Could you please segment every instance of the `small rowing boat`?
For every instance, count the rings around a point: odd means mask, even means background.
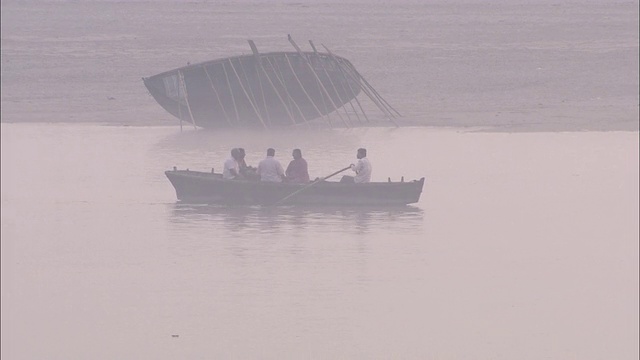
[[[179,170],[175,169],[164,172],[175,189],[178,200],[189,203],[237,205],[318,205],[372,206],[381,205],[406,205],[418,202],[424,185],[424,177],[418,180],[394,182],[347,183],[332,181],[327,181],[323,178],[312,182],[302,184],[292,183],[282,183],[223,179],[222,174],[211,172],[203,172],[187,170]]]

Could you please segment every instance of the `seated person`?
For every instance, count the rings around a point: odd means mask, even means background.
[[[306,183],[310,181],[308,171],[308,166],[306,160],[302,158],[301,149],[294,149],[292,155],[294,159],[289,164],[287,168],[285,173],[287,182],[296,183]]]
[[[239,172],[245,179],[255,181],[259,180],[259,175],[257,175],[256,168],[247,165],[245,159],[246,154],[244,148],[238,148],[239,152],[239,157],[238,162],[239,168]]]
[[[235,148],[231,150],[231,158],[227,159],[224,164],[223,169],[223,179],[237,179],[242,178],[240,171],[238,160],[240,155],[239,149]]]
[[[370,182],[371,178],[372,168],[370,163],[366,156],[367,156],[367,152],[365,148],[360,148],[357,152],[357,156],[358,160],[357,164],[351,164],[351,170],[357,174],[354,176],[343,176],[340,182],[361,183],[366,183]]]
[[[282,182],[285,177],[284,171],[282,166],[279,161],[274,158],[275,154],[275,150],[272,148],[267,149],[267,157],[259,163],[257,173],[260,177],[260,181],[275,182]]]

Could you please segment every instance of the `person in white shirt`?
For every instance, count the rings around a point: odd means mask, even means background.
[[[367,158],[367,151],[363,148],[359,148],[357,151],[357,156],[358,160],[357,164],[351,164],[351,168],[356,174],[353,179],[355,183],[367,183],[371,181],[372,166]]]
[[[238,160],[240,156],[240,152],[238,148],[231,149],[231,158],[227,159],[224,164],[223,173],[223,179],[236,179],[241,178],[239,165]]]
[[[285,176],[284,170],[280,162],[274,158],[275,154],[275,150],[272,148],[267,149],[267,157],[259,163],[257,171],[261,181],[278,182],[282,182]]]

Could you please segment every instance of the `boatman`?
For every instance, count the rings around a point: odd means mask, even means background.
[[[308,166],[306,160],[302,158],[302,154],[300,149],[294,149],[292,153],[294,160],[291,161],[288,166],[285,173],[287,182],[296,183],[306,183],[310,181],[308,171]]]
[[[238,148],[233,148],[231,151],[231,158],[227,159],[224,164],[223,175],[223,179],[236,179],[241,178],[238,160],[239,160],[240,156],[240,152]]]
[[[285,177],[284,171],[282,166],[278,160],[274,158],[275,154],[275,150],[272,148],[267,149],[267,157],[260,162],[258,166],[257,172],[260,177],[260,181],[273,182],[282,182]]]
[[[350,165],[352,172],[353,170],[356,174],[354,177],[350,176],[343,176],[340,182],[365,183],[369,183],[371,180],[372,167],[367,157],[367,152],[365,148],[359,148],[357,151],[357,155],[358,161],[356,165],[352,164]]]

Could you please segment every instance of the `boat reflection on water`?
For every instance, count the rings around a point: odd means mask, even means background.
[[[422,229],[424,221],[424,213],[422,209],[412,206],[370,207],[290,206],[273,207],[247,206],[221,206],[188,204],[179,202],[172,205],[171,214],[171,222],[177,225],[183,225],[187,227],[182,230],[207,228],[226,231],[229,233],[264,234],[276,233],[283,234],[290,232],[297,234],[312,234],[316,232],[327,234],[363,233],[375,231],[388,232],[392,234],[407,232],[413,232]]]

